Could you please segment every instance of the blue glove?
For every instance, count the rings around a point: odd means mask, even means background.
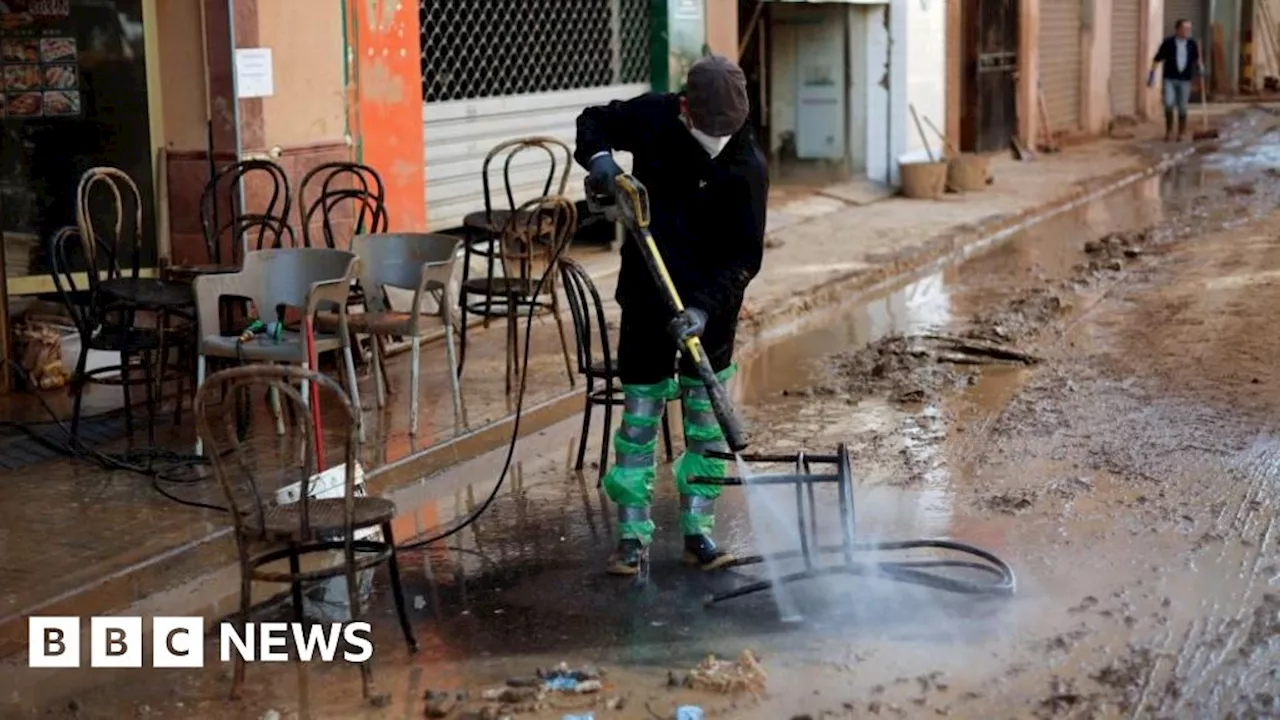
[[[615,198],[617,193],[616,178],[624,172],[609,154],[603,154],[590,161],[587,182],[588,189],[592,194],[611,200]]]
[[[1156,71],[1153,69],[1149,71],[1147,82],[1147,87],[1151,88],[1155,86],[1156,76]]]
[[[706,312],[696,308],[687,308],[682,312],[676,315],[668,325],[668,331],[677,342],[682,343],[691,338],[700,337],[704,333],[708,317]]]

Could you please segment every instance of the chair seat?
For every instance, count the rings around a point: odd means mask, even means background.
[[[161,344],[161,333],[154,328],[142,327],[125,327],[107,326],[100,329],[89,341],[88,348],[93,350],[111,352],[134,351],[147,351],[158,350]]]
[[[508,226],[513,215],[512,210],[496,209],[491,212],[481,211],[472,212],[466,215],[463,222],[465,229],[479,230],[494,234],[498,233]],[[518,211],[520,219],[526,219],[532,214],[531,210]]]
[[[238,343],[238,337],[224,336],[205,336],[201,342],[201,352],[207,356],[238,359],[254,362],[278,362],[299,363],[306,360],[305,344],[300,332],[286,330],[279,341],[260,335],[242,344]],[[317,354],[338,349],[343,346],[341,338],[331,335],[322,335],[318,334],[315,341],[315,347]]]
[[[299,538],[303,506],[299,503],[267,507],[260,518],[252,514],[245,517],[245,528],[249,532],[275,538],[293,538],[306,540],[311,538]],[[312,499],[307,502],[309,525],[313,535],[346,532],[346,498],[326,499]],[[355,497],[354,502],[354,514],[353,529],[376,526],[389,521],[394,517],[396,508],[393,501],[379,497]]]
[[[413,312],[349,312],[347,318],[349,329],[360,334],[399,335],[410,335],[412,331]],[[316,328],[326,332],[336,332],[339,326],[339,317],[337,313],[329,311],[317,313]],[[423,328],[433,323],[439,324],[439,319],[429,315],[418,315],[419,329]]]
[[[494,278],[475,278],[463,283],[464,290],[469,294],[474,294],[507,297],[526,297],[530,295],[536,286],[536,281],[528,279],[509,277],[496,277]],[[544,291],[550,287],[550,283],[545,283]]]

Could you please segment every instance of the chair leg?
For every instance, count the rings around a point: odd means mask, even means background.
[[[571,388],[576,387],[576,374],[575,374],[564,323],[561,314],[558,297],[558,293],[553,290],[551,294],[551,311],[558,329],[561,342],[562,351],[567,375],[568,376]]]
[[[411,345],[410,390],[410,435],[416,438],[419,422],[418,412],[419,408],[419,386],[420,382],[421,340],[419,335],[415,333],[412,338]]]
[[[662,429],[667,461],[669,463],[674,461],[671,428],[670,430],[669,414],[664,407],[661,423],[662,423]]]
[[[378,337],[374,335],[371,342],[372,366],[374,377],[376,403],[378,408],[384,408],[386,404],[387,388],[384,378],[385,374],[385,370],[383,366],[383,361],[381,344]]]
[[[395,605],[406,643],[410,653],[417,653],[418,645],[408,616],[398,562],[391,522],[386,522],[381,527],[384,541],[392,547],[388,562],[388,566]]]
[[[360,590],[358,584],[358,574],[355,568],[355,561],[354,546],[349,545],[345,557],[345,565],[350,617],[352,622],[357,621],[361,615],[361,607]],[[372,673],[371,661],[367,659],[361,663],[362,691],[364,700],[369,700],[373,697],[374,687]]]
[[[445,324],[446,359],[449,366],[450,382],[455,422],[455,430],[461,430],[467,426],[467,422],[460,389],[460,368],[454,342],[454,328],[450,318]]]
[[[608,467],[608,463],[609,449],[611,441],[612,419],[612,413],[614,402],[612,388],[607,386],[609,391],[606,395],[606,401],[604,405],[603,430],[601,448],[601,456],[598,480],[598,488],[601,484]]]
[[[465,289],[470,275],[470,265],[471,255],[469,242],[471,238],[466,238],[462,268],[462,275],[459,287],[459,343],[457,369],[457,375],[461,376],[465,362],[466,354],[467,332],[468,294]]]
[[[343,348],[343,354],[349,393],[353,409],[356,414],[358,436],[359,442],[364,443],[366,439],[366,431],[363,411],[360,400],[355,365],[351,346],[348,342]]]
[[[126,428],[126,433],[131,446],[134,430],[132,412],[132,397],[131,388],[132,384],[131,369],[131,357],[129,353],[121,353],[121,386],[124,399],[124,413]]]
[[[241,637],[247,637],[247,625],[251,609],[252,569],[245,553],[242,549],[240,561],[241,569],[240,611],[237,618],[238,629]],[[237,653],[234,666],[231,699],[236,700],[240,699],[241,691],[245,677],[245,659]]]
[[[87,349],[82,349],[77,362],[77,366],[72,381],[73,407],[70,432],[73,440],[78,439],[78,426],[81,413],[83,393],[86,382],[84,373],[87,359]]]
[[[207,357],[202,353],[197,353],[196,364],[196,387],[197,389],[204,384],[207,366]],[[195,453],[197,456],[202,455],[202,440],[197,433],[195,448]]]
[[[518,373],[519,338],[518,323],[515,308],[516,304],[510,296],[507,300],[507,332],[506,365],[506,393],[509,398],[513,389],[513,376]]]
[[[289,560],[291,579],[291,590],[294,621],[299,624],[304,623],[304,610],[302,588],[302,583],[298,578],[301,573],[299,552],[296,545],[291,544]]]
[[[139,354],[142,363],[145,387],[146,419],[146,424],[148,448],[156,448],[155,430],[156,398],[155,370],[152,363],[156,358],[149,352],[143,352]]]
[[[589,380],[586,395],[586,400],[584,404],[583,421],[576,463],[575,470],[580,471],[584,469],[586,447],[589,436],[594,405],[591,399],[591,394],[592,388]]]

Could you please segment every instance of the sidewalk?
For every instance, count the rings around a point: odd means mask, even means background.
[[[0,508],[13,517],[26,514],[45,520],[17,524],[7,536],[5,563],[0,569],[0,584],[13,588],[0,619],[0,677],[9,676],[11,683],[0,682],[0,697],[13,698],[70,690],[67,679],[24,668],[25,614],[204,614],[212,620],[235,606],[227,601],[237,589],[230,536],[221,517],[174,505],[148,490],[138,476],[104,480],[84,465],[58,461],[10,479],[12,503],[0,497]],[[744,365],[765,340],[789,333],[817,307],[848,301],[878,284],[893,281],[1011,232],[1020,226],[1145,175],[1190,149],[1157,143],[1160,127],[1142,126],[1135,140],[1100,140],[1020,164],[1004,156],[993,161],[994,184],[985,192],[933,201],[894,198],[857,206],[820,193],[772,208],[768,248],[761,273],[749,290],[739,342]],[[431,474],[507,444],[512,429],[510,419],[500,419],[501,403],[475,410],[493,421],[467,433],[422,450],[407,441],[407,399],[398,392],[388,414],[371,413],[371,451],[384,464],[366,461],[370,491],[383,495],[412,486],[414,496],[452,492],[428,480]],[[529,375],[530,392],[519,430],[529,448],[541,441],[535,435],[582,412],[581,385],[569,392],[553,322],[536,323]],[[133,518],[166,517],[174,529],[164,532],[147,522],[73,524],[55,529],[48,520],[71,520],[85,482],[112,484],[111,501],[78,511]],[[477,352],[463,379],[464,397],[500,373],[502,324],[485,331],[473,330]],[[76,547],[74,588],[67,571],[47,565],[58,558],[17,557],[16,548],[41,547],[53,528],[63,546]],[[437,425],[447,425],[451,415],[442,375],[424,372],[422,412]],[[617,254],[588,252],[579,255],[606,298],[612,298],[617,270]],[[396,534],[402,539],[440,522],[440,514],[423,505],[403,507]],[[423,349],[424,368],[443,368],[443,350],[437,342]],[[392,378],[405,378],[407,356],[398,356],[388,371]],[[64,509],[41,510],[44,502],[59,502]],[[362,381],[362,395],[372,398],[372,384]],[[607,306],[614,322],[619,309],[610,301]],[[109,536],[86,537],[105,528]]]

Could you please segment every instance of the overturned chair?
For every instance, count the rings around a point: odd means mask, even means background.
[[[794,490],[798,547],[788,551],[739,558],[726,567],[742,567],[774,562],[798,562],[803,568],[780,575],[776,580],[761,580],[705,597],[707,606],[774,588],[778,585],[840,574],[889,579],[962,594],[981,595],[1013,595],[1017,586],[1013,570],[1001,558],[976,546],[947,539],[933,539],[880,542],[859,542],[856,537],[853,473],[847,445],[841,444],[834,454],[783,453],[779,454],[743,454],[739,467],[747,463],[791,467],[789,472],[751,474],[746,477],[718,478],[694,477],[690,483],[726,486],[791,486]],[[817,510],[828,507],[829,497],[819,497],[819,490],[833,486],[836,492],[835,502],[840,539],[838,544],[823,543]],[[858,559],[859,554],[914,551],[931,550],[930,556],[891,561]],[[941,574],[945,570],[960,571],[983,578],[983,581]],[[734,454],[712,453],[733,463]],[[839,556],[838,562],[823,562],[825,556]],[[939,556],[938,551],[952,554],[951,558]]]

